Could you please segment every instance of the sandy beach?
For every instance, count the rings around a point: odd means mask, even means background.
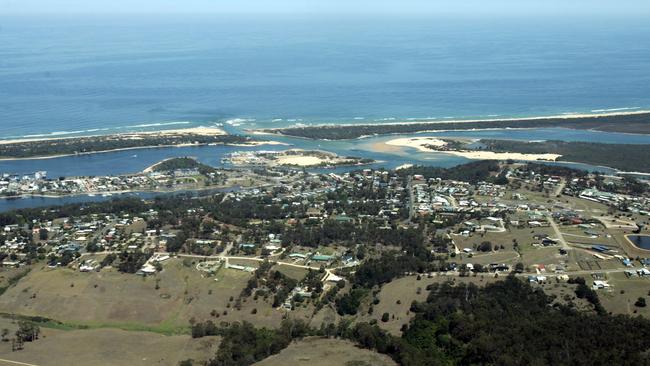
[[[277,161],[277,165],[286,165],[307,167],[320,165],[322,163],[326,163],[328,160],[313,156],[280,156]]]
[[[438,148],[446,147],[447,143],[443,140],[433,137],[416,137],[414,138],[400,138],[387,141],[385,145],[394,146],[415,148],[422,152],[432,152],[449,154],[464,157],[469,159],[486,160],[509,160],[536,161],[540,160],[547,161],[555,161],[562,155],[556,154],[529,154],[510,152],[473,151],[471,150],[437,150],[426,147],[431,146]]]
[[[176,129],[157,131],[133,132],[121,133],[117,134],[99,135],[68,136],[64,137],[52,137],[30,138],[20,139],[0,140],[0,144],[4,145],[9,144],[29,142],[38,142],[75,139],[93,137],[112,137],[128,139],[139,139],[143,137],[169,136],[184,135],[215,136],[219,136],[228,134],[224,130],[214,127],[194,127],[196,128]]]
[[[343,157],[331,152],[315,150],[291,149],[283,151],[249,151],[235,152],[229,155],[229,160],[231,164],[239,166],[247,166],[251,165],[258,166],[276,167],[280,166],[291,167],[314,167],[318,166],[325,167],[330,167],[344,165],[360,165],[368,163],[363,162],[361,158],[347,157]]]

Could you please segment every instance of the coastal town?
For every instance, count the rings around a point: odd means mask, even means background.
[[[340,157],[335,154],[326,152],[298,150],[291,150],[252,152],[234,152],[225,161],[231,168],[218,170],[189,157],[166,159],[145,169],[141,173],[112,176],[101,176],[65,177],[49,178],[46,171],[39,171],[29,174],[1,173],[0,178],[0,198],[43,197],[57,197],[81,195],[101,195],[107,197],[117,194],[137,192],[173,192],[183,190],[203,190],[238,186],[242,187],[277,183],[279,177],[290,177],[295,175],[295,169],[310,167],[327,168],[341,166],[361,166],[374,162],[374,160],[351,157]],[[279,169],[279,172],[261,175],[250,169],[257,167]]]
[[[0,0],[0,366],[545,366],[650,366],[650,46],[650,1],[476,0],[325,0],[158,1],[154,0]]]
[[[21,175],[6,173],[0,178],[0,196],[7,198],[14,198],[40,196],[45,197],[58,197],[80,195],[103,195],[107,197],[116,194],[135,192],[157,192],[174,191],[183,189],[214,188],[224,186],[228,181],[237,182],[249,181],[255,178],[254,174],[248,175],[233,171],[213,172],[208,172],[204,174],[194,167],[187,169],[177,169],[166,171],[152,171],[134,174],[114,176],[76,177],[60,177],[53,179],[48,179],[47,172],[42,171],[27,175]]]
[[[409,166],[394,170],[359,168],[344,172],[314,172],[264,165],[226,169],[211,168],[190,158],[172,158],[154,165],[138,175],[108,178],[47,179],[45,171],[28,177],[4,176],[2,188],[42,192],[106,192],[159,187],[173,188],[217,185],[238,188],[191,197],[174,195],[149,200],[117,197],[104,203],[90,203],[43,210],[35,209],[0,215],[0,259],[4,296],[0,296],[0,305],[7,313],[32,314],[62,322],[85,322],[58,306],[43,307],[63,291],[74,300],[66,306],[102,302],[119,291],[131,301],[143,296],[158,307],[170,301],[181,301],[171,328],[181,332],[190,321],[192,336],[211,334],[203,321],[233,322],[248,316],[270,326],[278,326],[283,319],[297,317],[315,326],[351,316],[359,321],[372,321],[390,333],[404,325],[413,317],[407,305],[420,298],[419,280],[432,284],[448,281],[490,282],[509,275],[544,291],[558,302],[582,312],[605,311],[624,314],[646,314],[645,300],[650,279],[650,251],[648,229],[650,202],[647,183],[630,177],[610,176],[532,163],[481,161],[447,169]],[[100,321],[141,321],[145,307],[127,306],[131,311],[127,317],[100,316]],[[381,305],[395,290],[391,283],[400,283],[414,292],[396,291],[400,299],[396,306]],[[574,293],[576,280],[598,295],[599,301]],[[191,281],[194,285],[185,291],[178,281]],[[121,290],[106,285],[122,280]],[[161,309],[163,319],[172,316]],[[104,292],[92,291],[99,286]]]
[[[483,180],[465,181],[444,178],[448,174],[409,174],[407,169],[394,171],[363,169],[355,172],[322,174],[302,172],[277,172],[272,184],[258,175],[257,186],[200,198],[188,209],[162,217],[159,207],[128,213],[118,209],[103,213],[100,207],[92,207],[92,213],[48,219],[5,218],[2,236],[2,265],[6,268],[30,267],[41,260],[47,263],[49,271],[100,272],[114,265],[118,270],[148,276],[165,270],[165,262],[188,258],[197,263],[216,261],[209,271],[197,268],[204,275],[208,272],[219,278],[221,271],[235,270],[255,273],[263,263],[321,272],[319,278],[324,284],[349,281],[353,268],[392,249],[395,245],[386,234],[396,232],[400,235],[421,234],[418,245],[430,252],[437,265],[428,272],[429,276],[441,275],[474,276],[485,273],[515,273],[537,283],[564,281],[575,275],[589,277],[594,288],[606,289],[612,302],[616,301],[612,288],[644,287],[650,262],[646,234],[650,204],[646,184],[631,180],[562,170],[554,174],[535,171],[536,166],[521,164],[491,164]],[[48,181],[49,186],[37,186],[45,174],[37,173],[32,184],[43,191],[87,189],[105,191],[130,189],[152,184],[164,185],[198,175],[198,171],[182,169],[164,173],[152,171],[149,175],[115,179],[92,178]],[[251,180],[253,175],[214,170],[208,177],[222,184],[241,184],[237,179]],[[204,205],[204,200],[233,211],[225,221]],[[292,309],[296,305],[287,291],[281,309]],[[266,212],[238,210],[263,203]],[[292,293],[310,293],[298,283]],[[156,207],[155,203],[142,202],[137,206]],[[322,293],[310,297],[316,303],[322,299]]]

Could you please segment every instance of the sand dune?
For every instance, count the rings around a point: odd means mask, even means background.
[[[400,138],[391,140],[386,142],[387,145],[405,147],[415,148],[422,152],[431,152],[451,154],[471,159],[484,160],[506,160],[510,159],[514,160],[533,161],[539,160],[550,161],[555,161],[562,155],[556,154],[530,154],[511,152],[474,151],[472,150],[437,150],[437,148],[443,148],[448,144],[445,141],[434,137],[417,137],[415,138]],[[435,147],[433,149],[427,146]]]

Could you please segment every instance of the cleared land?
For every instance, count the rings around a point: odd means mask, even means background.
[[[414,315],[409,309],[414,300],[420,302],[425,301],[429,293],[426,289],[427,286],[434,283],[443,283],[449,281],[456,283],[473,283],[480,286],[496,280],[493,274],[485,274],[469,277],[447,276],[442,275],[433,277],[421,276],[421,280],[417,280],[417,276],[409,276],[397,279],[389,283],[384,285],[378,295],[379,303],[373,306],[373,313],[370,315],[366,313],[361,315],[361,319],[366,321],[375,320],[379,326],[394,335],[401,336],[401,327],[409,322]],[[390,319],[387,323],[381,321],[382,316],[385,312],[389,314]]]
[[[228,269],[221,269],[215,277],[204,277],[192,267],[184,267],[181,260],[172,259],[164,264],[164,270],[153,278],[119,273],[114,270],[106,269],[101,272],[83,273],[67,269],[50,269],[46,267],[35,269],[0,296],[0,313],[30,316],[40,316],[56,320],[73,327],[103,328],[108,327],[129,330],[144,330],[166,334],[186,333],[190,318],[207,319],[215,309],[220,315],[215,321],[235,321],[248,320],[260,326],[279,326],[283,313],[272,308],[269,300],[260,299],[256,301],[250,300],[242,304],[241,310],[234,310],[229,297],[237,298],[251,275],[246,272]],[[257,314],[250,314],[253,308],[258,309]]]
[[[309,338],[293,343],[279,353],[255,364],[257,366],[276,366],[297,365],[320,366],[332,366],[336,365],[353,366],[384,366],[397,365],[394,361],[387,356],[375,353],[371,351],[358,348],[351,343],[346,341],[334,339],[313,338]]]
[[[193,359],[198,362],[205,361],[214,355],[218,347],[219,337],[209,337],[198,339],[193,339],[187,335],[167,336],[145,332],[126,331],[115,329],[65,330],[41,328],[41,337],[36,341],[26,343],[23,350],[12,352],[10,342],[0,342],[0,359],[27,363],[42,366],[57,365],[177,365],[181,361],[187,359]],[[14,330],[16,326],[4,318],[1,322],[3,328]],[[0,365],[12,365],[12,363],[0,361]]]
[[[613,273],[608,275],[607,280],[611,287],[608,291],[599,291],[598,294],[601,302],[606,309],[616,314],[625,314],[634,316],[639,315],[646,317],[650,316],[650,308],[646,307],[636,307],[634,304],[639,297],[643,297],[647,299],[650,294],[650,280],[646,278],[636,277],[629,278],[623,273]]]

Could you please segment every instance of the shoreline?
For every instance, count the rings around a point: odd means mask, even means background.
[[[393,121],[385,123],[339,123],[335,124],[331,123],[324,123],[308,125],[266,128],[246,130],[251,132],[249,133],[262,135],[267,134],[279,134],[275,131],[281,130],[338,127],[392,126],[397,125],[408,125],[429,124],[434,125],[438,124],[494,122],[532,121],[558,119],[588,119],[602,117],[610,117],[636,115],[650,114],[650,109],[642,109],[644,110],[625,111],[598,113],[581,113],[539,116],[519,117],[493,118],[480,119],[476,118],[464,119],[449,119],[439,118],[435,120],[428,119],[400,121]]]
[[[509,122],[518,121],[522,122],[555,119],[583,119],[650,114],[650,109],[638,109],[636,110],[593,112],[556,114],[537,116],[511,117],[492,117],[482,118],[478,117],[460,118],[448,118],[444,117],[395,119],[388,122],[381,122],[381,120],[374,120],[374,122],[330,122],[311,124],[292,125],[281,127],[259,128],[249,128],[242,130],[251,135],[278,135],[296,138],[304,138],[299,136],[287,135],[277,132],[281,130],[293,129],[327,128],[348,127],[385,126],[426,124],[435,125],[442,125],[452,123]],[[59,136],[19,137],[8,139],[0,139],[0,145],[22,143],[56,141],[98,137],[116,137],[159,136],[179,134],[208,136],[229,135],[222,127],[215,127],[198,126],[193,127],[174,129],[165,129],[157,131],[141,131],[135,130],[115,133],[99,134],[78,134],[70,136]],[[418,131],[413,133],[439,132],[444,131],[456,131],[453,129]],[[366,138],[378,135],[367,135],[356,138]],[[618,132],[626,134],[635,134],[628,132]],[[496,127],[486,129],[502,129]],[[458,131],[468,131],[463,128]],[[535,127],[521,127],[525,128],[537,128]],[[508,127],[513,129],[519,127]],[[600,132],[604,131],[591,129]]]
[[[172,135],[188,135],[211,136],[219,136],[228,135],[225,130],[215,127],[190,127],[192,128],[178,129],[172,129],[156,131],[135,131],[118,133],[81,135],[60,137],[16,138],[18,139],[0,139],[0,145],[6,145],[24,143],[40,142],[57,141],[72,140],[84,138],[107,138],[112,137],[129,139],[127,138],[135,139],[139,136],[146,137],[156,137]]]

